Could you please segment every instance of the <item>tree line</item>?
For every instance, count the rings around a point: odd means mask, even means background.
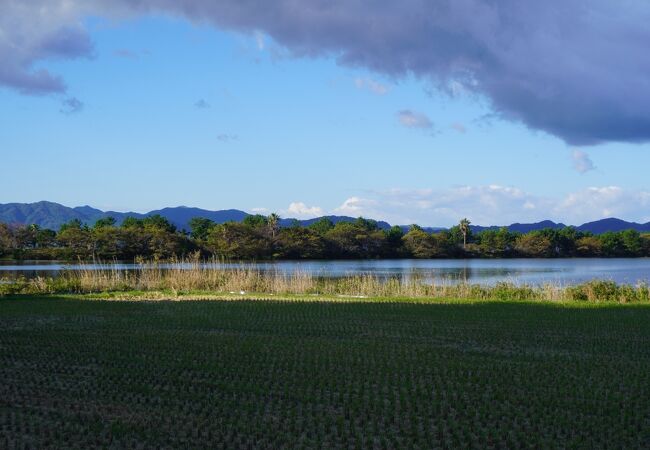
[[[504,228],[473,233],[468,220],[464,219],[450,229],[437,232],[428,232],[414,224],[406,231],[397,226],[382,230],[375,221],[363,218],[350,222],[333,223],[325,217],[306,227],[297,224],[286,227],[279,227],[279,218],[275,213],[268,216],[254,215],[246,217],[244,221],[219,224],[204,218],[195,218],[190,221],[190,231],[179,230],[164,217],[156,215],[141,219],[128,217],[119,225],[111,217],[100,219],[91,227],[76,219],[62,225],[58,231],[42,228],[37,225],[16,226],[0,223],[0,257],[20,259],[72,259],[132,260],[137,257],[160,259],[179,257],[198,251],[205,257],[254,260],[267,259],[420,258],[461,258],[468,257],[491,258],[526,257],[631,257],[650,256],[650,235],[631,230],[596,235],[569,227],[558,229],[545,229],[522,234]]]

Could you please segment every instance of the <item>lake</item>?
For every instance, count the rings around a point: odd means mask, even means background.
[[[253,266],[263,271],[278,271],[283,273],[304,272],[323,277],[340,277],[350,275],[371,274],[381,277],[401,276],[406,277],[417,275],[433,282],[465,282],[490,285],[502,281],[517,283],[536,284],[552,283],[564,285],[574,284],[594,279],[612,280],[618,283],[634,284],[641,281],[646,282],[650,281],[650,258],[568,258],[564,259],[446,259],[424,260],[409,259],[389,260],[286,261],[263,262],[259,263],[243,263],[247,266]],[[97,265],[87,264],[83,265],[52,261],[0,261],[0,279],[12,279],[22,275],[29,279],[38,276],[56,276],[65,270],[113,268],[117,269],[132,270],[140,266],[126,263]],[[241,267],[242,263],[224,263],[218,266],[228,269]],[[162,267],[173,267],[169,264]]]

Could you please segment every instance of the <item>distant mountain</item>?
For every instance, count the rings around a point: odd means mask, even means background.
[[[505,226],[509,231],[514,232],[526,233],[547,228],[556,229],[561,229],[566,227],[566,225],[562,223],[556,223],[549,220],[533,223],[516,223],[506,226]],[[480,226],[470,225],[471,230],[475,233],[486,230],[499,230],[503,226]]]
[[[84,223],[91,225],[99,219],[107,217],[114,217],[119,225],[127,217],[133,217],[141,219],[145,217],[158,214],[166,218],[179,229],[189,229],[189,220],[194,217],[204,217],[219,223],[230,221],[241,221],[248,215],[245,211],[233,210],[212,211],[181,206],[172,208],[166,208],[145,213],[104,211],[88,206],[71,208],[52,202],[42,201],[37,203],[25,204],[16,203],[0,204],[0,222],[15,224],[36,224],[44,228],[58,230],[62,224],[77,219]]]
[[[114,217],[119,225],[127,217],[141,218],[158,214],[166,218],[180,230],[190,230],[189,221],[195,217],[201,217],[209,219],[217,223],[223,223],[231,221],[240,222],[250,214],[243,211],[234,209],[213,211],[183,206],[165,208],[144,213],[104,211],[88,206],[70,208],[53,202],[42,201],[37,203],[25,204],[16,203],[0,204],[0,222],[15,224],[36,224],[44,228],[58,230],[61,225],[75,219],[87,224],[91,225],[99,219],[107,217]],[[357,218],[345,216],[324,216],[334,223],[345,222],[353,222]],[[280,226],[292,226],[296,219],[286,218],[280,220]],[[307,226],[322,218],[298,220],[300,226]],[[377,225],[382,229],[390,229],[390,224],[378,220]]]
[[[53,202],[42,201],[28,204],[20,203],[0,204],[0,222],[15,224],[36,224],[44,228],[58,230],[61,225],[71,220],[76,219],[91,225],[100,218],[113,217],[120,223],[128,216],[140,218],[158,214],[166,218],[179,229],[189,230],[189,221],[195,217],[205,217],[217,223],[224,223],[230,221],[241,221],[250,214],[243,211],[234,209],[213,211],[183,206],[165,208],[144,213],[104,211],[88,206],[70,208]],[[581,231],[588,231],[598,235],[608,231],[619,231],[633,229],[642,232],[650,232],[650,222],[644,224],[629,222],[615,218],[608,218],[583,224],[575,228]],[[561,229],[567,225],[546,220],[535,223],[515,223],[506,227],[511,231],[525,233],[546,228]],[[346,216],[323,216],[336,224],[340,222],[353,222],[357,218]],[[501,226],[486,226],[470,225],[474,233],[486,230],[498,230]],[[322,218],[320,217],[311,219],[296,221],[302,226],[308,226]],[[291,226],[297,219],[285,218],[280,220],[280,226]],[[388,229],[391,225],[384,221],[377,221],[378,226],[382,229]],[[440,231],[446,229],[437,227],[422,227],[429,232]],[[403,230],[407,231],[409,226],[400,226]]]
[[[595,234],[599,234],[610,231],[622,231],[630,229],[633,229],[640,232],[650,232],[650,222],[643,224],[633,222],[629,222],[615,218],[608,218],[600,220],[586,223],[577,227],[578,230],[583,231],[589,231]]]
[[[340,222],[353,222],[358,219],[353,217],[347,216],[339,216],[329,215],[327,216],[319,217],[311,219],[301,220],[297,221],[303,226],[308,226],[324,218],[329,219],[332,223],[336,224]],[[377,224],[380,229],[387,229],[392,228],[390,224],[384,221],[377,221]],[[281,219],[281,226],[290,226],[295,219]]]
[[[232,209],[226,210],[212,211],[196,208],[181,206],[179,207],[170,207],[159,210],[152,211],[144,215],[147,216],[158,214],[166,218],[179,229],[184,229],[189,231],[189,221],[195,217],[200,217],[209,219],[217,223],[223,223],[231,221],[240,222],[250,214],[243,211]]]
[[[650,232],[650,222],[643,224],[634,222],[630,222],[615,218],[608,218],[586,223],[576,227],[577,231],[589,232],[596,234],[601,234],[609,231],[614,232],[632,229],[641,232]],[[516,232],[526,233],[547,228],[556,229],[561,229],[568,226],[562,223],[556,223],[549,220],[527,224],[514,223],[506,227],[511,231]],[[474,226],[470,226],[473,232],[478,232],[489,229],[499,229],[500,227],[493,226],[489,227]]]
[[[70,208],[53,202],[42,201],[37,203],[25,204],[18,203],[0,204],[0,221],[5,223],[20,224],[30,224],[34,223],[45,228],[57,229],[64,223],[74,219],[78,219],[84,222],[93,222],[102,216],[102,211],[87,207]]]

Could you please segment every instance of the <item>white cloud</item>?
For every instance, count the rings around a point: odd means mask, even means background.
[[[377,95],[383,95],[387,94],[389,90],[388,86],[385,85],[379,82],[369,78],[355,78],[355,84],[358,89],[367,90]]]
[[[587,153],[581,150],[575,150],[573,151],[571,156],[573,164],[573,168],[578,172],[582,174],[595,169],[595,166]]]
[[[379,205],[379,202],[375,200],[354,196],[345,200],[342,205],[335,209],[334,213],[342,215],[347,215],[355,217],[360,216],[371,218],[380,214],[380,210],[375,208]]]
[[[650,191],[626,190],[617,186],[607,186],[605,187],[590,187],[581,191],[568,194],[555,209],[554,213],[560,216],[564,215],[572,217],[584,222],[602,218],[613,217],[644,222],[650,221]]]
[[[408,189],[396,188],[379,191],[367,191],[361,196],[353,196],[345,199],[341,205],[330,211],[316,206],[309,206],[302,202],[292,202],[286,210],[280,211],[283,217],[306,219],[332,214],[383,220],[395,225],[419,224],[423,226],[449,226],[457,224],[461,218],[466,217],[475,225],[509,225],[516,222],[527,223],[549,220],[574,225],[609,217],[645,223],[650,221],[650,191],[630,190],[617,186],[591,187],[556,197],[538,196],[516,187],[493,184],[478,186],[459,186],[443,189]],[[251,212],[268,214],[268,208],[253,208]]]
[[[429,129],[433,128],[433,123],[425,114],[409,110],[402,110],[397,113],[398,120],[400,124],[408,128]]]
[[[293,217],[302,219],[305,218],[310,218],[322,216],[324,215],[323,208],[315,206],[308,207],[305,203],[301,202],[292,202],[286,211],[286,214],[290,215]]]
[[[548,219],[568,224],[579,225],[585,222],[613,216],[627,220],[643,222],[650,221],[650,191],[627,190],[617,186],[593,187],[554,198],[536,195],[515,187],[494,184],[482,186],[459,186],[446,189],[393,189],[366,193],[363,197],[356,196],[348,198],[334,213],[352,216],[362,216],[379,220],[385,220],[393,224],[405,224],[416,223],[427,226],[447,226],[455,224],[461,217],[468,217],[474,224],[487,225],[506,225],[517,222],[535,222]]]

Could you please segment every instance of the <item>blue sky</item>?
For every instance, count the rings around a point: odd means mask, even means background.
[[[647,181],[650,153],[645,139],[609,137],[602,143],[583,142],[583,134],[558,131],[557,125],[539,125],[533,118],[513,119],[496,106],[500,94],[470,90],[450,82],[442,90],[436,80],[415,70],[397,74],[365,64],[347,61],[335,50],[300,56],[290,44],[279,43],[264,30],[235,30],[174,15],[143,14],[107,19],[101,15],[79,14],[75,23],[92,44],[92,50],[80,57],[36,57],[29,63],[31,71],[46,70],[65,81],[65,88],[35,95],[0,79],[0,147],[3,169],[0,179],[0,203],[50,200],[73,206],[88,204],[102,209],[144,211],[166,206],[186,205],[212,209],[239,208],[247,211],[278,212],[285,217],[310,217],[329,213],[368,216],[400,224],[449,225],[466,216],[479,225],[550,219],[576,224],[609,216],[650,222],[650,188]]]

